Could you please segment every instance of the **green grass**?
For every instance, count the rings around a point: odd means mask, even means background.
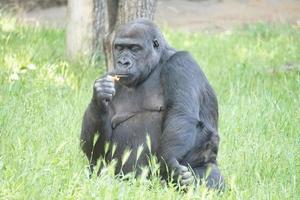
[[[166,31],[166,36],[172,45],[181,50],[188,49],[201,65],[218,95],[220,111],[220,130],[221,140],[219,158],[219,164],[227,183],[227,191],[221,195],[207,191],[202,187],[197,187],[194,191],[190,190],[186,193],[180,193],[173,187],[163,187],[157,178],[122,181],[113,177],[111,166],[101,176],[88,179],[86,159],[79,149],[79,138],[82,116],[91,96],[93,80],[105,71],[102,64],[90,64],[86,60],[73,65],[68,63],[65,54],[65,31],[20,25],[13,20],[2,16],[0,20],[0,199],[178,199],[300,199],[300,57],[300,27],[283,24],[258,24],[236,29],[232,32],[191,34]]]

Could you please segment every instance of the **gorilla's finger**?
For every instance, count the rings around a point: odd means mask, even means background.
[[[192,177],[192,173],[188,171],[183,173],[181,174],[183,175],[181,175],[183,179],[186,179]]]
[[[101,98],[109,100],[111,100],[113,95],[112,94],[104,93],[102,95],[101,93]]]
[[[115,89],[113,88],[105,87],[107,88],[102,88],[102,92],[105,93],[115,95]]]
[[[188,171],[188,168],[185,166],[181,165],[180,168],[180,170],[186,172],[184,171]]]
[[[100,88],[102,84],[99,82],[95,82],[94,87],[95,88]]]
[[[95,90],[99,93],[103,92],[104,90],[104,88],[100,86],[96,86],[98,87],[95,87]]]
[[[94,84],[99,83],[103,83],[101,82],[106,81],[102,78],[98,78],[100,79],[95,80]]]
[[[114,82],[108,81],[104,81],[101,83],[103,87],[113,87],[114,89]]]
[[[114,79],[113,76],[109,75],[106,77],[107,82],[108,81],[112,81],[113,83]]]
[[[189,169],[185,166],[181,165],[176,169],[176,172],[180,174],[181,173],[189,171],[187,170]]]
[[[97,83],[111,82],[112,82],[114,81],[110,78],[104,77],[105,78],[100,78],[96,80],[95,80],[94,84]]]
[[[188,179],[182,179],[180,182],[181,185],[186,185],[186,186],[190,185],[194,183],[194,178],[190,178]]]

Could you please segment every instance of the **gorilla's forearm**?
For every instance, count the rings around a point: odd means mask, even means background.
[[[94,100],[92,100],[85,111],[82,123],[82,127],[80,139],[81,143],[81,147],[84,152],[88,158],[89,160],[91,157],[91,153],[92,155],[94,137],[97,132],[100,133],[103,128],[103,127],[107,120],[107,113],[107,108],[104,107],[104,104],[99,104]]]
[[[84,114],[83,120],[82,122],[82,126],[80,138],[80,145],[83,151],[89,160],[90,160],[93,147],[93,142],[94,136],[97,131],[98,127],[97,126],[97,114],[96,114],[91,107],[91,103],[87,108]]]

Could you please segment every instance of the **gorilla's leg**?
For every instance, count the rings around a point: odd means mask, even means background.
[[[195,175],[198,178],[202,181],[204,180],[208,188],[216,189],[220,191],[224,191],[225,187],[225,184],[223,176],[221,174],[219,169],[216,164],[208,164],[208,165],[200,167],[193,168]]]

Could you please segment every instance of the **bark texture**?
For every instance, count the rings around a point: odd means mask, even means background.
[[[92,52],[92,48],[93,40],[92,42],[94,25],[93,24],[93,0],[69,0],[68,5],[68,13],[67,36],[67,53],[69,57],[70,55],[71,60],[79,56],[83,56],[88,55]]]

